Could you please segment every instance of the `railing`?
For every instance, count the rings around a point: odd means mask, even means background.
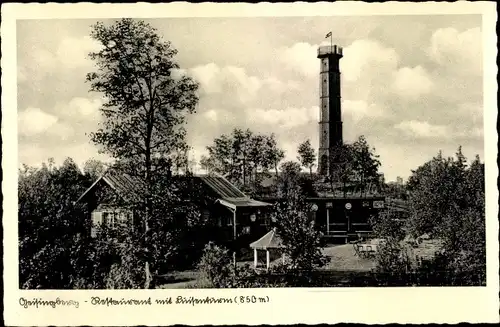
[[[333,54],[343,55],[343,48],[339,46],[335,45],[330,45],[332,46],[320,46],[318,49],[318,55],[322,55]]]
[[[388,272],[362,271],[343,271],[317,270],[315,271],[305,271],[285,273],[272,272],[261,275],[253,276],[245,278],[251,284],[245,287],[269,287],[266,285],[275,284],[273,287],[285,286],[304,287],[372,287],[380,286],[384,287],[419,286],[485,286],[485,276],[481,273],[475,274],[457,273],[453,271],[440,270],[397,272],[392,273]]]

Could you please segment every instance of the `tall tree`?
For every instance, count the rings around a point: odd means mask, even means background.
[[[278,176],[278,171],[279,163],[283,160],[285,156],[285,152],[277,146],[277,142],[274,134],[265,137],[265,154],[266,152],[265,161],[265,165],[274,167],[276,176]]]
[[[200,159],[200,164],[201,168],[209,173],[209,174],[215,172],[217,169],[215,160],[211,157],[203,155]]]
[[[312,178],[312,168],[314,167],[316,160],[316,155],[314,150],[309,139],[299,145],[298,150],[298,157],[297,157],[300,162],[304,167],[309,169],[311,178]]]
[[[284,252],[288,257],[290,261],[290,268],[293,270],[304,271],[308,272],[315,268],[320,267],[326,264],[329,259],[321,253],[321,233],[314,227],[314,216],[310,206],[305,201],[298,190],[295,189],[290,191],[285,201],[278,204],[274,213],[275,217],[277,233],[283,242]]]
[[[295,196],[296,192],[300,194],[300,177],[301,167],[299,163],[291,161],[285,161],[281,166],[281,173],[278,179],[278,195],[282,198],[287,198],[291,196]]]
[[[88,54],[97,66],[97,71],[87,74],[87,80],[91,86],[90,90],[104,95],[105,101],[100,110],[105,119],[97,132],[91,134],[91,140],[114,158],[125,158],[129,163],[129,173],[140,177],[147,187],[144,193],[144,227],[146,239],[150,234],[149,221],[154,210],[153,193],[154,175],[153,158],[155,154],[169,154],[185,144],[185,131],[183,127],[186,114],[194,112],[198,99],[197,90],[199,85],[188,76],[174,77],[172,71],[179,68],[174,58],[177,53],[170,42],[162,40],[155,29],[147,23],[130,19],[122,19],[109,26],[99,22],[92,26],[91,37],[102,45],[101,50]],[[144,288],[149,288],[151,280],[149,260],[146,260]],[[148,239],[143,244],[149,244]]]
[[[353,171],[360,185],[362,194],[366,193],[366,185],[374,183],[378,184],[380,180],[380,175],[378,171],[381,164],[379,160],[379,156],[375,153],[375,149],[370,147],[365,137],[361,135],[352,145],[352,159]]]
[[[465,155],[464,156],[460,147],[454,158],[444,158],[441,152],[431,160],[418,168],[413,172],[408,181],[410,217],[407,221],[407,229],[416,236],[426,233],[435,235],[444,240],[444,247],[446,251],[447,268],[468,276],[485,275],[485,204],[484,181],[484,166],[478,157],[467,167]]]
[[[85,175],[89,176],[91,180],[95,180],[104,173],[106,167],[104,163],[102,161],[94,159],[89,159],[84,163],[83,172]]]
[[[78,212],[74,210],[73,204],[89,185],[90,181],[80,170],[72,159],[67,158],[61,166],[57,167],[52,160],[38,168],[25,166],[20,172],[18,186],[19,206],[18,210],[19,250],[19,287],[25,289],[63,289],[72,288],[78,268],[72,265],[79,258],[73,250],[78,244],[79,234],[84,232]]]
[[[251,182],[255,182],[259,173],[267,172],[273,168],[277,169],[280,161],[284,158],[284,154],[283,150],[279,149],[274,134],[268,135],[256,134],[249,130],[234,129],[230,135],[224,134],[214,140],[213,144],[207,147],[210,156],[203,158],[203,166],[215,172],[225,175],[234,183],[241,183],[244,187]]]
[[[334,148],[333,155],[331,158],[332,162],[331,167],[332,169],[330,173],[330,182],[333,192],[337,189],[339,184],[342,185],[342,190],[344,198],[347,194],[347,184],[354,179],[354,147],[350,144],[343,144]]]

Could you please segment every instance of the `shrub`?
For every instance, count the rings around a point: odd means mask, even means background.
[[[328,263],[329,258],[324,255],[321,250],[322,240],[321,241],[322,234],[314,226],[314,218],[313,220],[311,209],[299,192],[296,190],[289,194],[289,196],[284,203],[278,203],[276,206],[275,218],[277,235],[282,239],[283,250],[289,261],[289,267],[296,270],[311,270],[322,267]]]
[[[388,239],[392,239],[396,241],[400,241],[404,239],[405,235],[404,227],[404,223],[394,211],[385,211],[387,212],[382,212],[378,215],[374,215],[370,217],[370,222],[373,227],[374,232],[378,237]]]
[[[407,281],[407,275],[413,270],[411,259],[408,248],[400,243],[392,239],[390,239],[382,245],[381,244],[375,257],[376,261],[376,265],[375,272],[381,284],[405,284]]]
[[[217,246],[213,242],[209,242],[205,247],[200,261],[198,267],[201,277],[209,282],[212,287],[219,288],[229,287],[233,276],[233,269],[230,256],[227,249]]]

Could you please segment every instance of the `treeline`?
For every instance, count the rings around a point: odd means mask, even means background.
[[[224,134],[214,140],[212,145],[207,147],[210,156],[203,156],[200,161],[201,167],[209,172],[214,172],[225,175],[228,179],[234,182],[240,183],[245,186],[259,182],[263,176],[271,170],[278,174],[279,163],[285,158],[285,152],[279,148],[274,134],[267,135],[255,133],[248,129],[244,131],[240,129],[234,129],[231,134],[227,135]]]
[[[364,136],[360,136],[354,143],[338,146],[330,158],[332,162],[332,169],[327,178],[313,173],[313,168],[317,167],[318,159],[316,151],[308,138],[297,146],[297,161],[283,161],[285,157],[285,151],[279,147],[274,134],[263,134],[255,133],[250,130],[235,129],[229,134],[224,134],[216,138],[211,145],[207,147],[208,156],[201,156],[200,167],[208,172],[213,172],[223,175],[238,186],[251,193],[258,194],[262,189],[262,181],[267,178],[274,177],[272,184],[274,196],[280,196],[285,193],[286,185],[297,179],[309,189],[314,181],[326,182],[330,191],[334,189],[341,189],[345,195],[350,190],[355,189],[365,193],[371,184],[379,188],[383,188],[383,175],[379,172],[380,164],[379,157]],[[309,173],[307,177],[301,175],[302,169],[306,169]]]
[[[175,267],[180,269],[189,268],[198,260],[203,247],[208,242],[207,223],[193,203],[179,208],[172,206],[178,199],[176,194],[161,191],[170,189],[164,184],[171,182],[165,180],[158,182],[157,195],[162,198],[154,203],[155,210],[151,212],[150,221],[151,230],[145,239],[141,229],[120,229],[112,230],[103,225],[98,231],[96,237],[91,237],[90,231],[92,222],[86,206],[75,202],[86,190],[106,169],[102,162],[92,159],[86,162],[81,170],[71,158],[67,158],[59,167],[52,159],[38,167],[25,166],[19,170],[18,197],[19,285],[20,289],[73,289],[142,288],[144,283],[144,263],[150,261],[150,269],[154,276]],[[190,188],[189,194],[194,200],[198,195],[197,189]],[[137,203],[137,211],[145,212],[141,205]],[[177,209],[181,209],[182,217],[179,218]],[[178,224],[175,219],[182,219],[183,224]],[[177,183],[181,187],[188,187]]]
[[[19,202],[18,220],[19,234],[19,274],[20,288],[35,289],[42,288],[66,288],[74,282],[74,274],[78,268],[78,247],[82,244],[77,240],[78,231],[84,231],[83,221],[74,210],[73,202],[82,194],[92,181],[92,177],[87,174],[83,174],[73,160],[68,159],[58,168],[52,159],[40,168],[24,166],[19,172],[18,198]]]
[[[485,200],[485,185],[484,164],[477,155],[469,165],[460,147],[454,157],[445,158],[441,153],[415,170],[404,187],[408,198],[409,215],[402,221],[395,211],[389,211],[376,218],[373,222],[375,232],[381,237],[388,239],[390,243],[386,251],[382,252],[379,258],[379,268],[382,273],[404,273],[412,269],[411,258],[407,255],[408,251],[400,242],[406,238],[410,244],[423,235],[427,238],[442,241],[442,246],[434,258],[424,260],[418,268],[428,275],[435,271],[445,271],[457,277],[451,282],[461,285],[477,285],[478,279],[485,283],[486,269]]]

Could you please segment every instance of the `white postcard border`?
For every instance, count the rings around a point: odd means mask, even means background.
[[[486,2],[424,3],[403,3],[393,2],[370,4],[359,2],[339,2],[310,4],[303,3],[285,4],[194,4],[178,3],[154,5],[150,4],[8,4],[2,6],[2,128],[3,150],[2,164],[3,172],[4,284],[4,317],[6,325],[26,326],[31,325],[107,325],[222,324],[271,324],[356,322],[361,323],[423,323],[498,322],[498,312],[498,191],[496,183],[498,172],[496,162],[498,137],[496,129],[497,109],[496,22],[495,4]],[[82,291],[22,291],[18,289],[17,195],[17,139],[16,58],[16,19],[95,18],[133,17],[142,18],[164,17],[273,16],[384,15],[409,14],[415,15],[438,14],[472,14],[483,14],[484,54],[484,115],[486,178],[487,258],[487,287],[453,288],[387,288],[275,289],[201,290]],[[92,296],[130,297],[160,299],[170,295],[175,299],[178,295],[200,297],[213,296],[230,298],[251,295],[270,298],[267,304],[171,305],[165,306],[159,305],[135,307],[103,307],[89,305]],[[28,299],[34,298],[76,300],[81,301],[78,309],[68,307],[25,309],[18,303],[21,297]]]

